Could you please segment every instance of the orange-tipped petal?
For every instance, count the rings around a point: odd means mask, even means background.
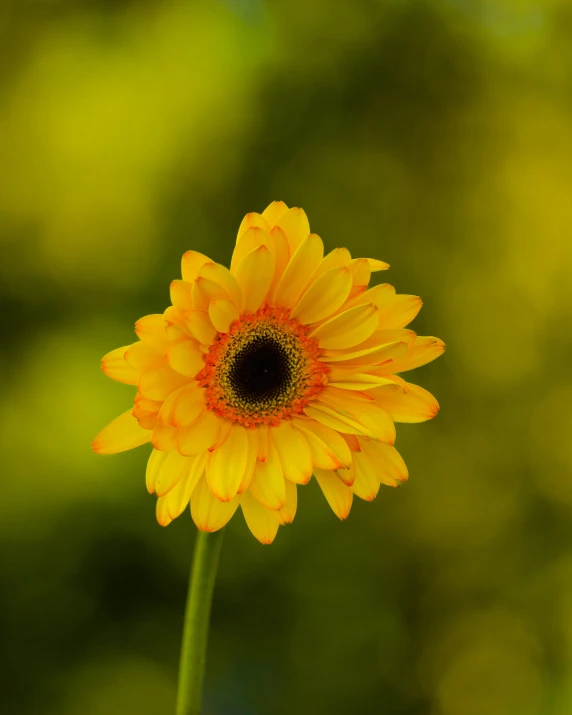
[[[136,385],[138,380],[138,372],[131,367],[125,360],[125,353],[130,346],[125,346],[116,349],[106,354],[101,361],[101,369],[107,376],[119,382],[132,385]]]
[[[398,387],[384,387],[376,389],[375,394],[376,401],[385,409],[394,421],[406,423],[416,423],[426,421],[435,417],[439,410],[439,404],[433,395],[426,390],[416,385],[407,383],[407,392]]]
[[[177,448],[180,453],[184,455],[196,455],[200,453],[206,453],[215,443],[218,437],[220,429],[220,420],[212,411],[206,410],[189,426],[179,429],[177,439]]]
[[[352,460],[350,451],[346,443],[338,432],[314,420],[297,418],[293,420],[294,427],[302,433],[310,449],[314,466],[324,469],[336,469],[350,466]]]
[[[212,263],[212,260],[203,254],[196,251],[188,251],[183,255],[181,268],[182,270],[182,276],[183,280],[189,283],[193,283],[195,281],[202,266],[208,263]]]
[[[207,311],[191,310],[186,313],[185,319],[191,334],[193,338],[203,345],[210,346],[216,337],[217,331],[212,322]]]
[[[291,312],[291,316],[304,324],[309,325],[328,318],[341,307],[349,295],[352,285],[352,276],[350,270],[346,267],[333,267],[314,281],[306,291]]]
[[[261,245],[245,256],[236,268],[236,279],[242,291],[242,303],[241,307],[244,312],[253,313],[262,305],[270,288],[274,271],[274,257],[266,246]]]
[[[288,240],[292,255],[310,233],[310,228],[307,216],[303,209],[295,207],[288,210],[276,221],[276,225],[283,230]]]
[[[188,379],[166,366],[150,370],[142,374],[138,383],[138,388],[141,394],[148,399],[161,401],[166,399],[173,391],[188,383]]]
[[[258,228],[267,232],[271,228],[264,216],[256,212],[253,212],[246,214],[241,223],[237,235],[237,243],[250,228]]]
[[[133,344],[127,348],[124,355],[126,361],[138,374],[161,366],[164,362],[162,353],[160,353],[145,342],[140,341]]]
[[[135,331],[140,340],[146,343],[158,352],[162,354],[168,346],[169,342],[166,332],[166,323],[163,314],[154,314],[143,317],[135,323]]]
[[[199,276],[213,282],[221,288],[225,295],[229,297],[238,306],[241,300],[241,293],[240,288],[234,275],[223,265],[216,263],[211,263],[203,266],[199,272]]]
[[[321,238],[314,234],[310,234],[301,244],[295,252],[276,287],[273,300],[275,305],[286,307],[292,307],[298,302],[312,275],[322,260],[324,248]]]
[[[378,326],[377,308],[372,305],[360,305],[343,312],[321,324],[310,332],[310,336],[317,340],[321,349],[341,349],[353,347],[370,337]]]
[[[273,201],[262,213],[262,219],[263,217],[270,227],[274,226],[277,222],[289,209],[289,208],[284,202],[280,201]]]
[[[206,478],[202,477],[198,482],[191,495],[191,513],[193,520],[200,531],[213,532],[217,531],[227,524],[234,514],[241,500],[241,496],[237,496],[225,503],[216,498],[212,493],[208,486]]]
[[[257,460],[252,478],[250,484],[250,490],[257,500],[265,507],[272,510],[280,510],[285,504],[286,499],[285,482],[280,461],[273,445],[270,445],[270,449],[268,455],[268,459],[263,462]]]
[[[408,477],[408,469],[403,459],[394,447],[382,442],[366,441],[362,439],[362,452],[369,454],[373,463],[376,465],[376,474],[381,484],[389,486],[396,487],[401,483],[407,481]]]
[[[355,478],[352,485],[352,490],[355,495],[364,500],[371,501],[376,497],[380,487],[379,470],[378,466],[372,458],[370,453],[364,449],[354,457],[355,463]]]
[[[285,480],[286,494],[286,499],[284,507],[277,512],[280,523],[283,525],[289,524],[293,522],[297,508],[297,485],[293,482],[289,480]]]
[[[371,272],[374,272],[386,270],[390,268],[390,265],[387,263],[377,259],[367,258]]]
[[[283,421],[276,427],[270,430],[270,439],[275,448],[279,458],[285,478],[299,484],[307,484],[311,477],[313,466],[312,455],[307,442],[299,431],[295,429],[290,421]]]
[[[92,443],[92,450],[99,454],[113,454],[126,451],[151,441],[151,431],[141,428],[137,420],[132,414],[132,410],[128,410],[108,424],[97,436]]]
[[[239,311],[236,305],[229,299],[221,296],[213,299],[210,303],[208,311],[209,317],[215,329],[220,333],[227,333],[234,321],[238,319],[239,315]]]
[[[248,527],[254,536],[263,544],[270,544],[274,539],[279,527],[279,523],[274,514],[261,505],[248,490],[242,495],[241,506],[244,517]]]
[[[434,360],[442,354],[445,349],[445,345],[443,341],[434,337],[418,337],[410,347],[407,353],[392,365],[392,372],[401,372],[413,369],[426,364]]]
[[[247,465],[248,447],[248,441],[245,428],[239,424],[233,424],[229,431],[227,438],[221,446],[213,450],[207,465],[207,478],[209,487],[218,500],[228,502],[236,495]]]
[[[391,329],[402,328],[409,324],[416,316],[419,312],[422,306],[422,301],[420,297],[411,295],[403,295],[399,294],[379,309],[379,329]]]
[[[195,340],[189,339],[176,342],[168,348],[165,354],[166,359],[169,365],[173,370],[181,375],[188,377],[194,377],[204,366],[204,356],[199,347],[199,343]]]
[[[192,308],[192,284],[182,280],[172,280],[170,287],[170,292],[171,304],[184,313]]]
[[[344,520],[348,517],[352,504],[353,497],[352,493],[352,489],[343,483],[334,472],[320,469],[315,469],[314,473],[317,481],[332,510],[340,520]]]

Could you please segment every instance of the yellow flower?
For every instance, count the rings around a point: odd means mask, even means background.
[[[197,252],[189,251],[182,258],[182,279],[171,282],[171,305],[164,313],[143,317],[135,326],[138,342],[112,351],[102,359],[102,370],[114,380],[138,386],[133,406],[110,424],[94,439],[93,450],[101,454],[117,453],[151,441],[154,448],[147,465],[147,489],[157,494],[157,520],[167,526],[189,503],[192,517],[200,531],[215,531],[225,526],[239,506],[251,531],[263,544],[272,542],[280,525],[291,523],[296,513],[297,485],[305,485],[314,475],[334,513],[342,520],[349,516],[353,495],[373,501],[381,484],[396,486],[408,477],[407,467],[394,447],[396,422],[420,422],[434,417],[440,407],[434,397],[422,388],[406,382],[398,374],[429,362],[444,352],[444,342],[432,337],[420,337],[405,328],[421,309],[420,297],[399,294],[387,283],[368,289],[371,273],[390,267],[376,259],[352,258],[347,248],[337,248],[325,256],[321,237],[311,233],[305,211],[275,201],[262,214],[250,213],[242,220],[229,270]]]

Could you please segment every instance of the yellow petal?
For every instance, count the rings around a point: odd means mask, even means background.
[[[156,517],[159,524],[164,527],[169,525],[172,521],[172,520],[168,513],[167,508],[167,501],[163,498],[158,498],[156,504]]]
[[[354,351],[338,351],[333,355],[327,353],[323,356],[322,360],[329,363],[334,362],[341,367],[352,367],[366,365],[374,365],[379,364],[402,357],[407,353],[408,347],[408,343],[399,341],[386,344],[379,344],[376,346]]]
[[[168,421],[175,426],[180,427],[187,427],[193,424],[204,411],[206,407],[205,392],[204,388],[199,388],[196,382],[177,392],[174,400]],[[159,418],[164,419],[161,413]]]
[[[159,475],[161,466],[168,453],[153,449],[153,450],[148,460],[146,470],[146,486],[149,493],[152,494],[155,492],[156,485]]]
[[[227,439],[233,426],[233,422],[227,419],[219,418],[219,434],[215,443],[210,449],[209,447],[209,452],[212,452],[220,447]]]
[[[247,490],[250,484],[256,463],[257,457],[260,432],[258,428],[250,428],[246,430],[248,445],[246,467],[240,484],[238,490],[238,494],[241,494]]]
[[[215,444],[219,434],[220,428],[220,420],[214,413],[209,410],[204,410],[200,415],[190,426],[179,429],[177,439],[177,448],[180,453],[184,455],[195,455],[201,453],[205,453]]]
[[[322,349],[340,349],[352,347],[369,338],[376,328],[378,323],[377,308],[372,305],[361,305],[349,309],[328,320],[310,332],[310,336],[316,339]]]
[[[359,286],[364,288],[368,285],[371,275],[371,271],[368,259],[362,258],[359,258],[352,260],[349,266],[352,276],[353,287]]]
[[[290,247],[284,231],[280,227],[276,226],[270,230],[269,236],[271,240],[270,248],[274,256],[275,262],[274,274],[269,293],[269,297],[273,297],[274,291],[280,280],[287,266],[290,259]]]
[[[333,267],[312,283],[291,312],[292,317],[307,325],[323,320],[331,316],[346,301],[352,286],[352,275],[347,267]]]
[[[197,391],[197,383],[192,382],[184,385],[173,391],[164,401],[160,406],[158,416],[160,421],[164,424],[172,424],[172,417],[173,409],[177,400],[178,400],[180,396],[187,392],[193,392]]]
[[[285,478],[299,484],[307,484],[311,477],[313,465],[311,451],[303,435],[294,428],[290,421],[282,421],[278,426],[270,430],[270,439],[275,448],[279,458]]]
[[[329,386],[320,395],[316,405],[322,404],[335,410],[342,419],[346,416],[362,425],[366,434],[370,434],[376,439],[392,444],[395,440],[395,425],[388,414],[374,398],[357,392],[343,390]],[[351,432],[348,428],[345,432]]]
[[[408,477],[408,470],[404,461],[401,456],[394,447],[382,442],[375,442],[362,440],[361,444],[362,452],[367,452],[376,466],[376,473],[380,483],[390,486],[397,487],[402,482],[407,481]]]
[[[396,372],[400,372],[416,368],[432,361],[441,355],[445,349],[445,345],[443,341],[434,337],[417,337],[415,341],[406,354],[398,360],[392,365],[392,371]]]
[[[132,414],[131,408],[115,419],[102,430],[93,441],[92,446],[93,451],[99,454],[114,454],[131,449],[151,441],[151,431],[141,428],[137,420]]]
[[[269,428],[266,424],[262,424],[257,427],[259,438],[258,442],[257,459],[259,461],[264,462],[267,461],[270,444],[269,439]]]
[[[191,310],[186,313],[185,318],[191,334],[195,340],[204,345],[210,346],[214,342],[217,332],[210,319],[208,311]]]
[[[176,451],[177,449],[177,429],[171,425],[168,425],[158,422],[154,428],[152,434],[152,443],[155,449],[167,452]]]
[[[188,251],[183,255],[182,262],[182,276],[183,280],[189,283],[193,283],[195,281],[202,266],[208,263],[212,263],[211,259],[206,256],[205,255],[195,251]]]
[[[348,266],[351,262],[351,254],[347,248],[335,248],[323,258],[310,278],[309,283],[313,283],[318,278],[332,268]]]
[[[360,443],[358,438],[354,434],[343,433],[341,436],[343,437],[352,452],[357,452],[361,451]]]
[[[375,272],[389,269],[390,265],[387,263],[377,259],[368,258],[369,266],[371,272]]]
[[[377,402],[382,405],[395,422],[416,423],[425,421],[433,418],[439,410],[439,404],[433,395],[426,390],[416,385],[407,383],[407,393],[398,387],[384,387],[376,389],[374,394]]]
[[[373,436],[366,428],[357,421],[350,417],[320,403],[316,402],[305,407],[304,412],[308,417],[317,421],[326,426],[339,432],[357,435]]]
[[[413,320],[420,310],[422,306],[422,300],[418,296],[398,294],[393,299],[380,308],[379,317],[379,329],[389,329],[402,328],[407,325]]]
[[[310,228],[307,216],[303,209],[295,207],[288,210],[276,221],[276,225],[283,230],[288,240],[292,255],[301,243],[307,238],[310,233]]]
[[[267,222],[270,227],[274,226],[279,219],[288,211],[288,206],[284,202],[280,201],[274,201],[262,212],[262,216]]]
[[[337,365],[330,369],[328,376],[328,383],[330,386],[349,390],[356,390],[360,391],[372,389],[379,386],[388,385],[392,385],[393,381],[389,376],[375,374],[377,369],[373,366],[353,367],[348,367]]]
[[[144,342],[136,342],[127,348],[124,356],[127,363],[139,373],[160,367],[164,362],[163,355],[146,343]]]
[[[204,366],[204,356],[199,347],[199,343],[195,340],[189,339],[176,342],[168,348],[165,354],[166,359],[170,367],[178,373],[187,377],[194,377]]]
[[[207,473],[208,485],[215,496],[221,501],[229,502],[237,493],[247,464],[248,448],[248,441],[245,428],[239,424],[233,424],[229,431],[228,437],[220,447],[213,450],[207,465]]]
[[[350,466],[352,461],[351,453],[347,444],[338,432],[314,420],[294,418],[293,424],[303,435],[310,449],[314,466],[323,469],[336,469]]]
[[[151,370],[142,374],[138,383],[138,388],[142,395],[149,399],[161,401],[166,399],[173,391],[188,383],[188,379],[173,370],[169,367],[163,367]]]
[[[353,497],[352,490],[340,480],[334,472],[321,469],[315,469],[314,473],[317,481],[333,512],[342,520],[346,519],[349,514],[351,508]]]
[[[132,385],[136,385],[138,380],[139,373],[128,364],[125,359],[125,353],[129,348],[129,346],[124,346],[116,349],[106,354],[101,361],[101,369],[107,376],[119,382]]]
[[[234,514],[241,500],[241,496],[236,496],[232,499],[224,503],[216,498],[212,493],[208,486],[206,478],[199,479],[199,480],[192,493],[191,498],[191,513],[193,520],[200,531],[213,532],[218,530],[227,524]]]
[[[354,456],[351,467],[348,469],[341,469],[336,471],[338,478],[347,486],[351,487],[354,483],[356,479],[356,461],[357,457]]]
[[[267,295],[272,281],[274,270],[274,258],[268,248],[262,245],[252,251],[244,257],[237,267],[235,276],[242,292],[242,301],[241,308],[244,312],[253,313],[262,305]]]
[[[352,300],[352,306],[359,305],[372,304],[379,308],[386,305],[394,299],[396,294],[395,289],[392,285],[386,283],[375,286],[369,289],[357,296]]]
[[[263,507],[248,490],[242,495],[241,506],[245,520],[252,534],[263,544],[270,544],[274,539],[279,527],[278,521],[272,512]]]
[[[172,280],[170,287],[170,296],[172,305],[184,313],[192,308],[192,284],[182,280]]]
[[[368,451],[363,450],[360,453],[355,455],[355,479],[352,485],[352,491],[360,498],[367,501],[372,501],[376,497],[379,490],[380,483],[379,476],[379,468]]]
[[[293,255],[274,292],[273,303],[279,306],[286,307],[292,307],[298,302],[312,275],[322,260],[324,247],[321,238],[314,234],[310,234],[301,244]]]
[[[143,317],[135,323],[135,331],[140,340],[148,344],[157,351],[162,354],[168,346],[169,342],[166,333],[166,324],[163,314],[154,314]]]
[[[163,315],[166,326],[166,334],[169,340],[180,339],[183,337],[189,337],[189,333],[185,323],[184,317],[186,310],[170,305],[163,313]],[[191,284],[187,284],[191,290]]]
[[[219,286],[230,299],[238,305],[240,304],[241,296],[240,288],[234,275],[223,265],[216,263],[210,263],[202,267],[199,272],[199,276],[213,282]]]
[[[239,316],[239,312],[237,306],[229,299],[221,296],[213,299],[210,303],[208,311],[209,318],[216,330],[220,333],[227,333],[233,323]]]
[[[273,445],[271,443],[267,460],[263,462],[257,460],[254,468],[254,472],[250,484],[250,490],[257,500],[265,507],[272,510],[280,510],[285,504],[286,497],[285,486],[285,482],[280,461]]]
[[[187,476],[189,472],[193,462],[191,458],[183,456],[176,451],[165,452],[165,457],[162,461],[158,471],[155,489],[158,497],[163,496],[168,493],[178,484],[180,480]]]
[[[169,493],[159,499],[164,500],[164,507],[170,519],[172,520],[178,517],[188,505],[193,491],[199,479],[203,476],[205,467],[206,457],[204,453],[190,459],[191,465],[186,474]]]
[[[277,512],[281,524],[284,525],[292,523],[296,514],[297,504],[297,488],[296,484],[289,480],[285,480],[286,494],[286,499],[284,507]]]
[[[193,307],[197,310],[208,311],[210,302],[215,298],[223,296],[221,297],[231,298],[222,287],[217,283],[201,276],[198,276],[193,285],[192,291]]]
[[[268,230],[262,228],[257,226],[251,226],[238,239],[231,260],[231,270],[232,274],[236,274],[236,270],[241,261],[252,251],[264,245],[273,253],[274,241],[270,236]]]
[[[265,231],[269,231],[270,227],[265,217],[259,213],[251,212],[244,217],[240,225],[237,235],[237,241],[251,228],[259,228]]]

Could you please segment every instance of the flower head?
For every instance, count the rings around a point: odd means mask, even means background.
[[[394,447],[396,422],[419,422],[435,417],[439,404],[429,392],[404,380],[399,374],[433,360],[443,352],[444,344],[434,337],[419,337],[406,327],[422,307],[419,297],[399,294],[387,283],[368,289],[371,273],[390,267],[376,259],[352,259],[348,250],[340,247],[325,255],[321,237],[311,233],[305,211],[275,201],[262,214],[250,213],[242,220],[229,270],[197,252],[189,251],[182,258],[182,279],[171,282],[171,305],[164,313],[144,317],[136,323],[137,343],[114,350],[102,359],[102,370],[115,380],[137,386],[134,405],[105,428],[92,443],[95,453],[116,453],[150,442],[153,446],[146,473],[147,489],[157,495],[157,520],[166,526],[188,506],[199,530],[216,531],[224,526],[240,506],[250,530],[263,544],[272,542],[280,525],[289,524],[295,517],[298,485],[305,485],[314,475],[334,513],[342,520],[348,516],[354,496],[373,501],[381,484],[396,486],[408,478],[407,467]]]

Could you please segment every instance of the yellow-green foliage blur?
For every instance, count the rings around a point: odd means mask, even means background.
[[[383,488],[374,504],[355,503],[348,522],[338,523],[313,482],[301,490],[298,515],[269,548],[256,543],[238,514],[227,530],[215,597],[204,715],[567,715],[572,712],[572,335],[572,6],[568,0],[7,0],[0,8],[0,221],[1,381],[0,614],[1,666],[0,711],[8,715],[169,715],[172,711],[185,592],[195,530],[189,514],[162,530],[143,481],[149,446],[114,457],[97,457],[89,447],[94,434],[131,403],[133,389],[108,380],[98,369],[101,355],[134,339],[133,321],[164,308],[184,250],[195,249],[227,263],[241,218],[276,199],[304,208],[327,249],[346,245],[356,256],[374,256],[392,264],[381,279],[424,298],[424,308],[412,328],[447,342],[445,355],[413,376],[441,402],[441,412],[432,423],[400,426],[397,445],[410,467],[410,482],[400,489]]]

